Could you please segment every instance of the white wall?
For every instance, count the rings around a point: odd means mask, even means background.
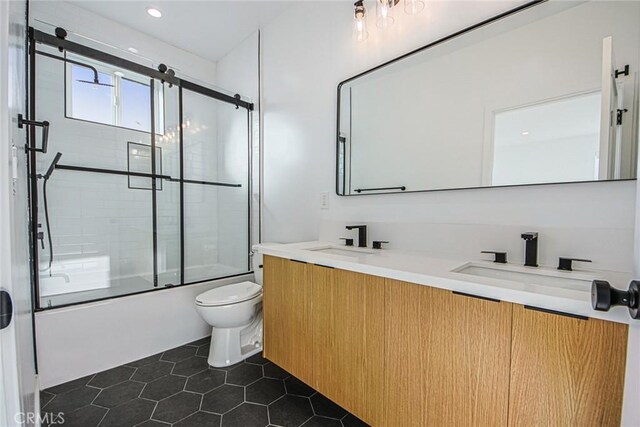
[[[541,245],[547,263],[554,263],[556,256],[587,252],[601,267],[631,271],[632,239],[619,236],[632,235],[635,207],[635,184],[631,182],[558,185],[532,187],[454,191],[418,194],[339,197],[335,195],[336,86],[340,81],[438,38],[513,7],[520,2],[427,2],[425,13],[413,18],[400,12],[390,32],[384,33],[369,20],[370,38],[363,44],[353,43],[351,32],[352,4],[339,2],[310,2],[293,6],[263,29],[264,150],[265,160],[264,229],[265,241],[291,242],[318,239],[322,221],[326,222],[321,237],[335,239],[346,234],[335,223],[354,222],[376,223],[378,230],[372,237],[393,241],[391,247],[437,250],[443,239],[429,234],[432,224],[449,224],[461,228],[489,226],[494,229],[503,225],[534,230],[541,228],[565,232],[546,236]],[[518,235],[485,233],[481,237],[473,233],[459,233],[446,244],[449,250],[465,248],[469,242],[478,239],[477,247],[509,247],[522,244]],[[331,193],[329,210],[321,210],[319,193],[327,190]],[[416,225],[413,237],[395,228],[408,223]],[[599,239],[582,239],[582,236],[597,235]],[[577,241],[584,243],[581,247],[574,246]]]
[[[252,168],[251,197],[251,232],[252,244],[257,243],[259,239],[259,118],[258,86],[259,33],[255,32],[247,38],[224,57],[217,62],[217,85],[232,94],[240,94],[248,101],[254,103],[254,110],[250,113],[251,129]],[[239,230],[246,225],[238,223],[248,214],[245,210],[231,209],[235,206],[240,207],[239,198],[247,198],[249,193],[244,191],[238,192],[221,191],[220,195],[219,214],[223,223],[227,225],[225,230],[221,230],[221,235],[231,253],[239,254],[250,250],[242,236],[246,236],[247,230]],[[236,111],[230,111],[226,109],[220,120],[221,127],[220,134],[227,142],[217,159],[224,165],[231,163],[239,164],[243,161],[242,157],[246,156],[247,134],[247,122],[246,111],[242,110],[241,115]],[[246,176],[246,169],[237,167],[233,179],[240,180]]]

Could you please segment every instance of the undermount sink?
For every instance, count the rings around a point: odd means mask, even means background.
[[[529,285],[536,285],[547,286],[580,291],[590,290],[591,283],[594,278],[583,272],[578,273],[574,272],[561,272],[539,268],[533,271],[523,267],[511,266],[489,266],[477,263],[469,263],[451,271],[476,276],[505,280],[523,283]]]
[[[342,246],[323,246],[323,247],[307,249],[310,251],[317,252],[334,255],[354,257],[357,257],[369,255],[376,253],[374,251],[362,248],[357,248]]]

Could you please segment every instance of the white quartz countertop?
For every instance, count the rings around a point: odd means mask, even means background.
[[[524,267],[519,263],[497,264],[479,259],[456,259],[415,252],[386,249],[376,250],[366,249],[367,253],[354,252],[347,256],[317,251],[324,248],[343,248],[339,245],[331,242],[314,241],[288,244],[260,244],[253,247],[254,251],[263,254],[310,263],[444,289],[520,304],[577,315],[623,323],[631,324],[632,320],[626,307],[614,307],[608,312],[595,311],[591,306],[591,285],[586,281],[584,287],[565,288],[549,284],[541,285],[467,274],[454,271],[471,263],[475,266],[552,275],[581,280],[601,279],[607,281],[619,289],[627,289],[631,277],[629,273],[574,268],[572,272],[559,271],[554,267]]]

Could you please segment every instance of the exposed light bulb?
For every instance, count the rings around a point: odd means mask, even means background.
[[[366,10],[363,4],[363,0],[359,0],[353,5],[355,6],[353,28],[353,34],[354,40],[360,42],[366,40],[368,36],[366,21]]]
[[[393,25],[394,21],[391,11],[391,7],[398,3],[394,0],[376,0],[376,14],[377,18],[376,21],[376,25],[380,28],[387,28]]]
[[[412,15],[418,14],[419,13],[424,9],[425,5],[424,1],[420,0],[404,0],[404,5],[405,13]]]

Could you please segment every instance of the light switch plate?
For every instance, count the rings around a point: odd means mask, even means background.
[[[329,192],[321,192],[320,195],[320,208],[323,209],[328,209],[329,207]]]

